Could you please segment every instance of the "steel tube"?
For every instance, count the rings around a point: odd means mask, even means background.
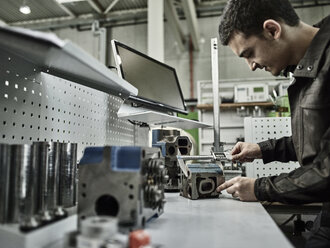
[[[7,223],[8,219],[8,214],[9,194],[10,166],[10,145],[4,144],[0,144],[0,223]]]
[[[49,178],[49,172],[48,151],[50,146],[48,142],[33,142],[33,162],[38,170],[38,189],[39,187],[38,196],[38,213],[40,217],[43,222],[48,222],[52,220],[52,217],[49,211],[48,201],[49,195],[49,189],[48,184]]]
[[[51,142],[50,144],[49,142],[48,163],[48,194],[47,205],[50,210],[55,210],[58,204],[58,193],[60,173],[60,143],[58,142]]]
[[[213,105],[213,109],[214,137],[214,150],[215,152],[219,152],[221,151],[220,144],[220,102],[221,104],[219,97],[219,84],[218,63],[218,47],[217,38],[212,38],[211,41],[211,51],[212,69],[212,73]]]
[[[61,153],[60,176],[60,190],[59,188],[60,205],[66,208],[71,207],[76,205],[77,177],[77,144],[73,143],[61,143]]]
[[[10,165],[10,186],[9,217],[9,221],[14,223],[19,222],[22,228],[33,228],[39,225],[35,218],[35,214],[37,207],[36,201],[37,197],[37,189],[36,185],[37,179],[37,169],[32,161],[32,145],[22,144],[24,145],[11,145],[11,157],[12,159]]]

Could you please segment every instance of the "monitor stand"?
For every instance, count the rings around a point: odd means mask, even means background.
[[[119,109],[117,115],[119,119],[123,119],[142,123],[146,123],[152,127],[168,127],[186,129],[211,127],[213,126],[208,124],[197,121],[187,119],[171,115],[153,110],[148,109],[144,107],[133,107],[129,104],[123,103]]]

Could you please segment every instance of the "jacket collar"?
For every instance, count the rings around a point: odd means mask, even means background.
[[[313,39],[303,58],[299,62],[294,71],[294,77],[302,77],[315,78],[319,70],[319,65],[323,54],[326,48],[330,41],[330,15],[325,18],[319,23],[313,26],[321,28],[319,30]]]

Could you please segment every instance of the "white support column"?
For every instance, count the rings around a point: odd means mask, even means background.
[[[193,0],[182,0],[182,6],[185,14],[186,20],[188,25],[192,40],[193,45],[195,50],[198,51],[199,51],[199,45],[200,35],[197,17],[196,13],[196,9]]]
[[[92,31],[94,36],[98,36],[98,57],[97,57],[98,59],[101,63],[106,64],[106,56],[107,50],[106,41],[107,33],[105,28],[101,28],[99,27],[99,23],[98,21],[94,21],[92,25]]]
[[[212,38],[211,41],[211,61],[212,77],[213,105],[213,115],[214,121],[213,119],[214,127],[214,152],[219,152],[223,150],[221,150],[220,141],[220,104],[221,102],[219,96],[219,83],[218,52],[218,47],[217,38]]]
[[[177,42],[179,48],[181,52],[183,52],[185,48],[184,45],[185,39],[184,34],[180,25],[179,17],[173,4],[173,0],[167,0],[164,2],[165,14],[166,18],[168,23],[170,26],[174,36]]]
[[[148,0],[148,55],[162,62],[164,62],[164,16],[163,18],[164,12],[164,0]]]

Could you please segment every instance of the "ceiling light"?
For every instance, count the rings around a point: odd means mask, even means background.
[[[27,5],[22,5],[19,10],[20,10],[21,13],[26,14],[30,14],[31,12],[31,10],[29,6]]]

